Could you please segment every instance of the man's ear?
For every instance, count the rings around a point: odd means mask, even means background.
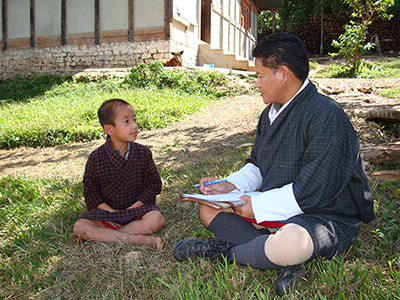
[[[109,124],[105,124],[104,127],[104,131],[105,131],[107,135],[112,136],[113,134],[113,126]]]
[[[282,80],[282,82],[284,82],[288,81],[291,75],[291,71],[290,70],[287,66],[283,65],[282,65],[278,68],[278,72],[280,73]]]

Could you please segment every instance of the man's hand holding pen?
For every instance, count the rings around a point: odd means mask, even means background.
[[[206,195],[217,194],[227,193],[237,188],[231,183],[224,180],[220,181],[213,177],[205,177],[200,180],[200,189],[202,193]],[[212,181],[215,181],[215,183],[211,184]],[[211,182],[208,184],[206,183]]]

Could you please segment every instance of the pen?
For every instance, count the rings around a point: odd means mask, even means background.
[[[227,180],[225,179],[221,180],[212,181],[204,183],[204,185],[208,185],[220,183],[225,182],[227,182]],[[200,187],[200,184],[194,184],[196,185],[192,185],[195,187]]]

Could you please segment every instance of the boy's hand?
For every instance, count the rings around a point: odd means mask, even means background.
[[[206,195],[217,194],[227,193],[237,188],[236,187],[236,186],[229,182],[225,182],[208,185],[205,186],[204,183],[217,180],[216,178],[210,177],[205,177],[200,180],[200,189],[202,193]]]
[[[101,204],[96,208],[110,212],[114,212],[119,211],[112,208],[106,203],[103,203]]]
[[[144,205],[144,203],[140,201],[135,202],[134,204],[127,208],[128,209],[139,207]]]
[[[247,203],[241,206],[235,207],[235,212],[237,215],[251,219],[253,219],[255,218],[254,213],[252,209],[251,200],[251,196],[245,195],[240,197],[241,200],[245,200],[246,202]]]

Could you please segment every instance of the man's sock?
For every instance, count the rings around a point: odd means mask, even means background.
[[[229,249],[227,254],[226,254],[228,261],[233,262],[235,261],[243,266],[248,264],[252,267],[259,269],[281,269],[282,267],[271,262],[265,254],[264,247],[265,243],[269,236],[270,235],[262,235],[257,237],[248,243],[235,246]]]
[[[255,238],[263,234],[250,223],[239,216],[233,213],[228,213],[222,212],[217,215],[209,224],[208,229],[213,232],[216,236],[230,244],[237,245],[247,243],[251,241]]]

